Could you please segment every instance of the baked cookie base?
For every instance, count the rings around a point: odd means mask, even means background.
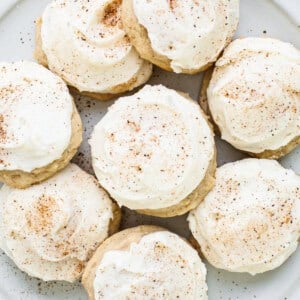
[[[149,226],[145,225],[127,229],[117,233],[109,238],[100,245],[91,259],[88,263],[84,271],[82,278],[82,283],[87,292],[89,296],[89,300],[95,300],[94,293],[94,289],[93,285],[96,274],[97,268],[103,257],[106,252],[113,250],[129,250],[131,243],[138,243],[142,238],[144,236],[150,233],[160,231],[167,231],[166,229],[156,226]]]
[[[279,148],[275,150],[266,150],[259,153],[255,153],[238,149],[240,151],[252,157],[264,159],[278,159],[286,155],[297,147],[300,143],[300,135],[291,141],[286,145]],[[208,115],[209,119],[213,125],[215,133],[221,138],[221,132],[218,126],[214,121],[210,112],[208,102],[207,95],[207,91],[213,72],[213,68],[208,69],[204,75],[200,92],[199,103],[204,112]]]
[[[133,7],[133,0],[122,0],[122,22],[125,30],[130,39],[131,42],[139,53],[142,58],[149,61],[154,64],[163,69],[167,71],[174,72],[171,66],[171,60],[167,57],[158,53],[152,48],[150,40],[148,34],[147,29],[139,23],[137,18],[135,15]],[[200,68],[196,69],[183,69],[181,73],[190,74],[195,74],[204,71],[214,64],[213,62],[209,62]]]
[[[20,170],[4,171],[0,171],[0,181],[1,181],[10,186],[15,188],[24,189],[30,186],[41,182],[51,177],[56,173],[62,169],[67,166],[67,165],[76,153],[82,141],[82,124],[81,119],[75,106],[73,103],[73,113],[71,121],[71,130],[72,130],[70,143],[67,148],[63,153],[61,157],[48,165],[43,167],[34,169],[32,172],[25,172]]]
[[[131,91],[136,88],[139,83],[139,77],[140,73],[135,74],[128,82],[115,86],[111,88],[112,93],[99,93],[84,91],[79,91],[76,87],[72,86],[63,78],[69,86],[70,92],[77,94],[90,97],[102,101],[107,101],[119,97],[126,92]],[[47,57],[42,48],[41,28],[42,24],[42,18],[38,18],[36,21],[36,31],[34,57],[37,61],[39,63],[48,69],[48,62]],[[151,77],[151,73],[149,77],[146,81]],[[63,76],[58,75],[61,77]]]
[[[117,204],[112,199],[112,207],[113,217],[110,222],[109,226],[108,235],[110,236],[118,232],[120,225],[122,216],[121,211],[121,210]]]

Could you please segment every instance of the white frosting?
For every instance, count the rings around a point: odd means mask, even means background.
[[[30,172],[37,168],[45,166],[60,158],[68,146],[70,142],[72,132],[71,121],[73,110],[73,101],[65,84],[61,79],[36,63],[23,61],[14,63],[0,63],[0,96],[1,100],[0,111],[0,170],[19,170]]]
[[[105,191],[101,189],[95,179],[73,164],[69,166],[50,180],[23,190],[14,189],[4,185],[0,192],[1,203],[0,208],[1,217],[0,222],[0,246],[19,268],[32,276],[40,278],[46,281],[53,280],[64,280],[72,282],[79,277],[86,262],[94,250],[108,235],[109,221],[113,217],[111,201]]]
[[[236,148],[254,153],[258,153],[268,150],[276,150],[283,146],[287,145],[290,141],[299,136],[300,124],[300,52],[290,44],[273,39],[255,38],[237,39],[226,49],[222,58],[218,60],[207,93],[210,111],[222,134],[222,138],[229,142]]]
[[[192,233],[201,246],[201,251],[210,262],[216,267],[235,272],[248,272],[252,275],[274,269],[282,264],[296,250],[300,233],[300,177],[291,170],[287,170],[280,166],[278,162],[271,160],[248,159],[227,164],[217,169],[215,186],[198,208],[191,212],[188,219]]]
[[[196,251],[183,240],[175,234],[165,231],[151,233],[146,235],[137,243],[131,243],[129,250],[112,250],[105,253],[97,269],[94,284],[94,288],[95,300],[106,299],[116,299],[120,300],[131,299],[172,299],[203,300],[207,299],[206,269]]]
[[[211,130],[198,105],[171,89],[160,85],[156,86],[147,86],[132,96],[120,98],[115,104],[110,107],[108,112],[104,117],[95,127],[90,142],[92,150],[93,168],[100,183],[120,205],[135,209],[155,209],[166,208],[177,204],[192,192],[198,186],[205,176],[210,162],[213,158],[214,150],[214,139]]]
[[[150,76],[152,71],[152,67],[150,63],[146,62],[139,57],[135,49],[131,45],[122,28],[122,24],[120,20],[120,0],[80,0],[76,1],[68,0],[55,0],[48,5],[42,17],[42,28],[41,32],[42,42],[42,48],[46,55],[50,69],[66,80],[70,85],[75,86],[78,90],[99,93],[115,93],[112,89],[119,85],[129,82],[133,77],[137,77],[137,80],[132,88],[144,83]]]
[[[139,23],[146,28],[152,47],[158,54],[163,55],[171,60],[171,66],[174,71],[179,73],[186,69],[191,69],[196,70],[201,68],[211,62],[215,61],[223,49],[231,39],[237,27],[239,18],[239,0],[234,0],[230,1],[224,0],[198,1],[200,0],[132,0],[135,14]]]

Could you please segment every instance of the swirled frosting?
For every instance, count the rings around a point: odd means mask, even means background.
[[[290,44],[267,38],[247,38],[236,40],[226,49],[222,57],[218,60],[207,92],[209,107],[214,120],[220,129],[223,139],[229,142],[236,148],[254,153],[260,153],[266,150],[277,150],[299,136],[300,124],[300,52]]]
[[[215,186],[198,208],[191,212],[188,219],[192,233],[201,246],[201,251],[214,266],[220,268],[235,272],[248,272],[252,275],[274,269],[282,264],[296,250],[300,233],[300,177],[291,170],[284,169],[278,162],[271,160],[248,159],[227,164],[217,169]]]
[[[42,48],[47,58],[50,69],[59,75],[71,85],[82,91],[101,93],[112,93],[119,92],[115,88],[129,83],[131,89],[143,83],[150,77],[152,70],[151,64],[141,59],[130,43],[122,28],[122,24],[120,18],[120,10],[121,0],[80,0],[76,1],[68,0],[54,0],[47,7],[42,17],[42,27],[41,32],[42,44]]]
[[[107,251],[101,261],[97,268],[94,283],[94,288],[95,300],[106,299],[185,299],[193,300],[207,299],[206,269],[196,251],[183,240],[175,234],[165,231],[161,231],[145,235],[138,243],[131,243],[129,250],[115,250]]]
[[[45,68],[33,62],[22,61],[13,63],[0,63],[0,97],[1,101],[0,110],[0,170],[19,170],[30,172],[36,168],[45,166],[57,159],[61,157],[63,153],[69,145],[72,131],[71,124],[73,109],[73,101],[66,85],[60,78],[53,74]]]
[[[214,139],[210,128],[198,105],[177,92],[160,85],[156,86],[147,86],[132,96],[120,98],[115,104],[110,107],[108,112],[95,127],[90,142],[92,150],[93,168],[100,183],[120,205],[135,209],[154,209],[165,208],[177,204],[192,192],[200,183],[206,174],[209,165],[214,155]]]
[[[239,1],[235,0],[231,1],[219,0],[208,1],[190,0],[132,0],[135,14],[139,23],[146,28],[153,50],[157,53],[166,57],[171,60],[171,66],[174,71],[179,73],[186,69],[191,69],[196,70],[201,68],[210,63],[215,61],[223,49],[230,41],[237,27],[239,18]]]
[[[14,189],[4,185],[0,192],[1,203],[0,208],[0,246],[19,268],[32,276],[40,278],[46,281],[53,280],[64,280],[72,282],[81,275],[84,265],[98,245],[107,237],[110,219],[113,217],[111,201],[105,191],[101,189],[95,179],[73,164],[69,166],[50,180],[23,190]]]

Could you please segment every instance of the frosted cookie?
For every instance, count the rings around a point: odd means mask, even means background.
[[[247,38],[236,40],[229,45],[222,56],[217,62],[213,73],[209,72],[204,79],[200,103],[204,110],[208,103],[209,111],[223,139],[228,142],[236,148],[256,157],[263,158],[279,158],[291,151],[300,143],[300,52],[290,44],[268,38]]]
[[[93,168],[100,183],[119,204],[142,213],[163,217],[168,217],[183,214],[197,206],[213,186],[216,165],[214,136],[204,114],[197,103],[193,102],[188,96],[162,86],[146,86],[137,93],[131,96],[120,98],[109,108],[108,112],[95,127],[90,140]]]
[[[98,184],[94,177],[86,173],[73,163],[52,178],[42,183],[23,190],[14,189],[4,185],[0,191],[0,245],[2,249],[15,263],[20,269],[31,276],[39,278],[45,281],[62,280],[72,282],[80,277],[86,263],[101,242],[118,229],[120,218],[119,208],[113,203],[107,194]]]
[[[247,272],[253,275],[275,269],[285,262],[296,249],[300,235],[300,177],[291,170],[284,169],[278,162],[272,160],[258,159],[253,158],[227,164],[217,169],[215,186],[198,208],[190,212],[188,219],[192,234],[201,247],[201,251],[210,263],[216,267],[233,272]]]
[[[237,27],[239,18],[239,0],[230,1],[224,0],[203,1],[195,0],[123,0],[122,9],[122,19],[124,27],[132,43],[143,58],[153,63],[166,70],[178,73],[187,73],[192,74],[202,71],[207,68],[215,62],[223,49],[231,40]]]
[[[106,100],[116,96],[121,93],[131,90],[147,81],[152,74],[152,65],[140,58],[138,54],[129,41],[124,31],[120,18],[121,0],[81,0],[77,1],[67,0],[54,0],[46,8],[41,18],[37,22],[37,32],[35,56],[38,61],[48,67],[62,78],[78,92],[102,100]]]
[[[82,127],[81,120],[68,89],[65,83],[58,77],[43,67],[35,63],[25,61],[12,63],[0,63],[0,180],[14,187],[24,188],[48,178],[67,165],[75,154],[82,141]]]
[[[196,251],[184,240],[177,235],[159,227],[151,226],[140,226],[122,231],[114,235],[105,241],[97,250],[93,257],[88,264],[84,272],[82,282],[89,295],[89,300],[112,299],[174,299],[203,300],[207,299],[206,269]]]

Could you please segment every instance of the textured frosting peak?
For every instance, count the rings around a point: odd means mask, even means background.
[[[207,299],[206,270],[196,251],[183,240],[175,234],[165,231],[161,231],[145,235],[138,243],[132,243],[128,250],[112,250],[105,253],[96,271],[96,275],[94,283],[95,300],[106,299],[183,299],[192,300]]]
[[[151,74],[152,69],[151,65],[140,58],[134,48],[133,48],[123,30],[120,18],[120,10],[121,0],[92,0],[88,1],[84,0],[75,1],[67,0],[54,0],[47,7],[42,18],[42,28],[41,32],[42,42],[42,48],[46,55],[50,69],[65,79],[70,85],[75,86],[78,90],[83,91],[99,93],[115,93],[113,88],[131,82],[132,89],[147,80]]]
[[[192,192],[204,178],[214,154],[214,141],[212,132],[205,118],[198,105],[177,92],[160,85],[161,86],[147,86],[132,96],[120,98],[115,104],[110,107],[108,112],[95,128],[90,141],[92,152],[94,170],[98,179],[101,184],[119,204],[134,209],[154,209],[165,208],[177,204]]]
[[[199,69],[207,64],[215,61],[220,53],[231,39],[236,29],[239,18],[239,1],[235,0],[231,1],[217,0],[206,1],[192,0],[132,0],[135,14],[140,24],[146,28],[153,50],[159,54],[168,57],[171,61],[171,66],[174,71],[179,73],[186,69]]]
[[[69,145],[71,137],[71,121],[73,110],[73,101],[66,85],[60,78],[53,74],[45,68],[35,63],[24,61],[23,62],[7,63],[0,63],[0,96],[1,100],[0,111],[0,170],[19,170],[30,172],[36,168],[45,166],[60,158],[63,153]]]
[[[111,201],[109,197],[99,186],[94,178],[83,171],[75,165],[71,164],[56,176],[47,181],[23,190],[14,189],[4,185],[0,192],[1,204],[0,237],[1,247],[20,269],[32,276],[47,280],[60,280],[73,281],[79,277],[87,260],[99,244],[107,237],[110,219],[113,217]]]
[[[273,39],[259,38],[246,38],[236,40],[231,43],[217,63],[207,92],[209,107],[214,120],[219,127],[223,138],[237,148],[254,153],[260,153],[266,150],[277,150],[299,136],[300,124],[300,52],[290,44]]]
[[[201,251],[214,266],[234,272],[248,272],[252,275],[274,269],[279,266],[296,250],[300,233],[300,177],[291,170],[286,170],[276,161],[270,160],[246,159],[241,161],[227,164],[217,169],[215,186],[198,208],[191,212],[188,219],[192,233],[201,246]]]

